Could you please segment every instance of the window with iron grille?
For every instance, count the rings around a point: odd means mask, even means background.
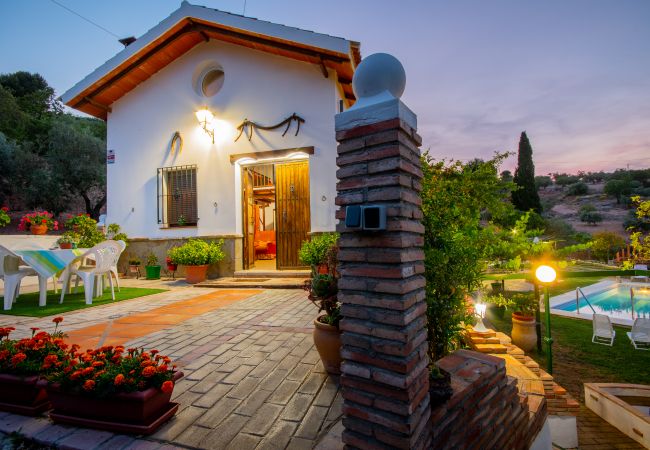
[[[187,165],[185,166],[179,166],[158,168],[157,175],[158,213],[158,223],[166,227],[191,226],[196,226],[198,221],[197,192],[197,165]]]

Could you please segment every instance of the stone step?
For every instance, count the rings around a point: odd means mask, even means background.
[[[310,278],[311,274],[311,271],[306,269],[304,270],[297,269],[293,270],[259,270],[254,269],[250,270],[235,271],[234,278],[299,278],[303,279]]]
[[[194,285],[195,287],[214,288],[226,288],[230,289],[235,288],[240,288],[279,289],[302,289],[307,278],[218,278],[220,279],[208,280]]]

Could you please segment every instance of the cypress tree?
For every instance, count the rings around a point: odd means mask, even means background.
[[[523,211],[533,210],[540,214],[542,210],[540,199],[535,184],[535,179],[534,166],[532,156],[532,148],[525,131],[521,135],[519,143],[518,156],[518,163],[513,180],[519,188],[512,193],[512,201],[516,209]]]

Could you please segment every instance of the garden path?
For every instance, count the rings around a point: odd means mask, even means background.
[[[0,432],[18,431],[41,443],[72,449],[108,448],[113,449],[186,448],[289,448],[294,449],[311,448],[340,417],[342,403],[336,379],[327,376],[313,345],[312,324],[317,312],[302,290],[249,291],[245,298],[236,298],[232,291],[204,290],[185,288],[130,301],[65,314],[64,329],[79,338],[89,336],[87,328],[107,323],[113,315],[121,315],[121,319],[137,319],[138,326],[150,324],[159,326],[153,333],[145,326],[143,334],[123,344],[158,350],[175,360],[186,376],[176,384],[173,400],[181,404],[176,416],[149,438],[135,437],[72,427],[53,425],[45,418],[34,419],[0,412]],[[194,310],[191,318],[171,324],[159,318],[160,307],[164,315],[175,309]],[[49,329],[51,318],[25,320],[19,317],[18,332],[28,335],[30,325]],[[2,317],[0,324],[6,324],[8,317]],[[82,316],[88,321],[83,323],[78,316]]]

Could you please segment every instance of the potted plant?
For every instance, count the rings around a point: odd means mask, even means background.
[[[10,217],[8,213],[8,207],[4,206],[0,209],[0,228],[7,226],[11,221]]]
[[[324,238],[320,236],[314,237],[312,241],[303,243],[301,250],[304,262],[308,262],[312,267],[312,278],[306,282],[305,288],[309,293],[308,297],[317,307],[321,314],[314,321],[314,329],[313,334],[315,346],[328,373],[333,374],[340,374],[341,357],[340,353],[341,345],[341,334],[339,328],[339,322],[341,318],[340,305],[337,298],[338,288],[338,275],[336,271],[337,252],[338,248],[336,244],[338,236],[331,234]],[[327,273],[319,273],[315,270],[316,264],[327,262]]]
[[[57,239],[56,243],[58,244],[60,249],[71,249],[76,247],[79,240],[78,234],[69,231],[64,233],[61,237]]]
[[[510,308],[515,305],[514,301],[504,296],[504,295],[500,293],[495,295],[489,295],[484,298],[485,303],[492,305],[491,309],[498,318],[503,319],[505,314],[505,310]]]
[[[50,334],[33,327],[31,338],[15,340],[9,339],[10,333],[16,329],[12,327],[0,328],[0,410],[18,413],[25,415],[37,415],[49,408],[49,401],[46,393],[42,387],[37,385],[39,378],[57,370],[61,361],[65,360],[66,356],[70,350],[63,340],[64,334],[58,330],[58,324],[63,321],[63,317],[56,317],[52,320],[55,324],[55,331]]]
[[[175,272],[177,270],[178,266],[179,265],[175,264],[169,256],[166,257],[166,262],[167,270],[171,272]]]
[[[186,272],[186,281],[191,284],[199,283],[206,279],[208,266],[221,260],[226,256],[222,249],[223,243],[223,239],[216,242],[208,242],[200,239],[190,238],[186,243],[178,247],[171,248],[167,253],[173,263],[185,266]]]
[[[512,315],[512,342],[523,350],[528,351],[532,350],[535,346],[537,341],[537,335],[535,325],[535,319],[534,315],[538,301],[535,297],[534,293],[519,293],[512,296],[511,299],[514,304],[514,311]]]
[[[79,232],[80,228],[90,217],[88,214],[80,213],[76,215],[68,214],[65,223],[66,228],[72,231]]]
[[[46,234],[48,230],[58,230],[58,222],[53,219],[53,214],[46,211],[40,211],[27,214],[22,217],[17,230],[24,231],[28,230],[35,235],[42,235]]]
[[[140,275],[140,271],[139,269],[141,264],[141,260],[137,257],[133,257],[128,259],[129,271],[130,274],[135,274],[137,279]]]
[[[310,266],[312,271],[312,275],[319,274],[332,274],[336,263],[336,244],[339,237],[339,233],[323,233],[323,234],[312,236],[310,241],[303,242],[299,251],[299,257],[302,262]]]
[[[58,369],[50,374],[40,383],[46,390],[53,407],[50,417],[54,422],[71,424],[122,432],[142,434],[150,434],[167,420],[175,414],[179,404],[170,403],[175,381],[182,377],[168,357],[160,355],[157,350],[146,351],[132,348],[127,350],[121,346],[106,346],[84,353],[70,352]]]
[[[151,280],[160,279],[160,275],[161,267],[159,264],[158,259],[154,253],[150,253],[147,258],[147,263],[145,267],[146,273],[146,279]]]

